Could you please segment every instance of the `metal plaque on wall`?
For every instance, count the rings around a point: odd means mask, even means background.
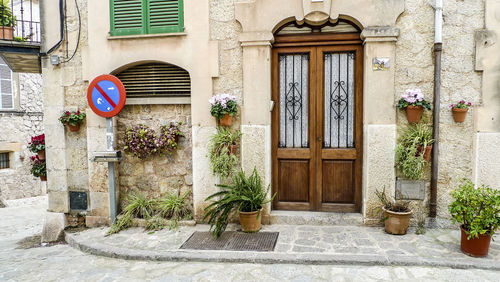
[[[79,192],[71,191],[69,192],[70,202],[70,210],[78,210],[83,211],[87,210],[88,206],[88,202],[87,193],[85,192]]]
[[[425,200],[425,181],[406,180],[402,179],[397,179],[396,184],[396,199],[411,200]]]

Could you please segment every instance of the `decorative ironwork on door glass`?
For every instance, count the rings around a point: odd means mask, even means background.
[[[297,54],[281,54],[279,58],[280,106],[280,131],[279,148],[309,148],[308,135],[308,94],[309,79],[308,75],[309,71],[309,53],[301,53]]]
[[[355,85],[354,76],[354,69],[355,53],[350,52],[348,53],[324,53],[324,63],[325,83],[324,87],[325,91],[325,111],[323,148],[354,148],[354,107],[355,103],[354,96]]]

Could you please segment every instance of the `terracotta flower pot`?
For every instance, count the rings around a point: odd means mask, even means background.
[[[46,154],[45,150],[42,150],[37,152],[38,156],[39,159],[41,160],[45,160],[46,158]]]
[[[11,40],[13,40],[14,36],[14,28],[10,27],[0,26],[0,39]]]
[[[424,110],[422,106],[411,106],[411,105],[406,108],[407,119],[409,123],[416,123],[420,122],[423,113],[423,109]]]
[[[225,114],[223,118],[219,120],[221,126],[228,127],[232,125],[232,121],[233,117],[228,114]]]
[[[429,162],[431,160],[431,156],[433,145],[428,145],[425,149],[425,153],[424,150],[422,146],[418,146],[417,149],[417,155],[419,156],[423,153],[423,157],[425,161]]]
[[[247,232],[251,233],[253,232],[257,232],[261,229],[262,209],[260,211],[248,212],[240,212],[239,216],[242,229],[243,232]]]
[[[81,124],[78,124],[74,125],[74,126],[68,123],[69,124],[66,124],[71,132],[75,132],[79,131],[80,125]]]
[[[235,155],[237,153],[238,145],[236,144],[232,144],[234,145],[230,145],[228,148],[228,155]]]
[[[467,115],[468,109],[453,108],[452,111],[453,117],[455,122],[460,123],[464,122]]]
[[[488,255],[489,248],[491,240],[491,235],[484,234],[480,234],[478,238],[467,239],[468,236],[463,226],[460,226],[461,232],[461,248],[462,252],[470,256],[477,257],[484,257]]]
[[[390,234],[398,235],[402,235],[406,234],[411,216],[413,213],[413,211],[405,212],[395,212],[387,210],[384,208],[382,208],[384,212],[384,217],[386,218],[385,223],[385,231]]]
[[[47,176],[40,176],[40,180],[43,181],[47,181]]]

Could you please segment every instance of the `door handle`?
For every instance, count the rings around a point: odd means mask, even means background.
[[[322,141],[322,137],[320,135],[318,138],[317,136],[317,141],[320,142]]]

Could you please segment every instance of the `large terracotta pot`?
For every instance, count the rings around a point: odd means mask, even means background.
[[[242,229],[243,232],[257,232],[261,229],[262,209],[260,211],[248,212],[240,212],[239,216]]]
[[[46,158],[46,154],[45,150],[40,150],[42,151],[38,151],[38,158],[41,160],[45,160]]]
[[[40,176],[40,180],[43,181],[47,181],[47,176]]]
[[[454,108],[452,110],[453,117],[455,122],[460,123],[464,122],[468,111],[468,109],[464,109]]]
[[[416,123],[420,122],[423,113],[423,109],[424,110],[422,106],[411,106],[411,105],[406,108],[407,119],[409,123]]]
[[[0,39],[9,40],[13,40],[14,36],[14,28],[10,27],[0,26]]]
[[[232,121],[233,117],[228,114],[225,114],[224,117],[219,120],[221,126],[223,126],[228,127],[232,125]]]
[[[395,212],[387,210],[384,208],[382,208],[384,212],[384,217],[386,218],[385,223],[385,231],[390,234],[398,235],[402,235],[406,234],[411,216],[413,213],[413,211],[405,212]]]
[[[461,248],[462,252],[470,256],[477,257],[484,257],[488,255],[489,248],[491,240],[491,235],[484,234],[480,234],[478,238],[467,239],[468,236],[463,226],[460,226],[461,232]]]
[[[429,162],[431,158],[431,156],[433,145],[428,145],[425,149],[425,153],[424,150],[422,146],[417,147],[417,155],[419,156],[423,153],[423,157],[425,161]]]
[[[81,124],[78,124],[74,125],[74,126],[68,123],[67,125],[69,129],[71,132],[75,132],[79,131],[80,125]]]

